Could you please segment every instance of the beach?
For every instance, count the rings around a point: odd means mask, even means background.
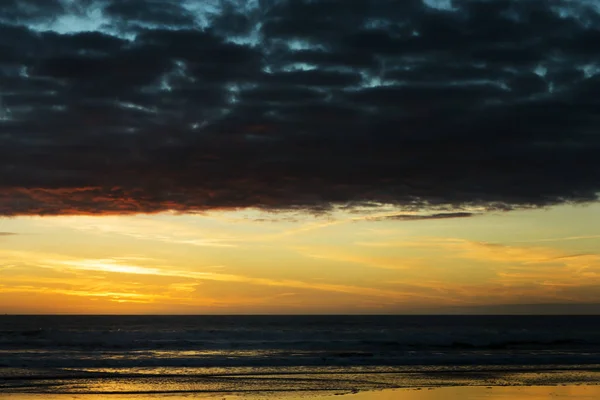
[[[583,366],[550,366],[542,367],[520,366],[427,367],[389,368],[376,367],[255,368],[148,368],[121,370],[117,369],[59,370],[31,371],[7,368],[0,369],[0,390],[4,397],[14,400],[95,399],[105,396],[113,400],[129,398],[143,399],[148,398],[287,398],[327,398],[333,395],[353,396],[348,398],[380,400],[396,398],[399,394],[408,399],[438,399],[521,398],[543,399],[559,396],[563,398],[580,398],[584,395],[600,395],[600,387],[593,384],[600,382],[600,365]]]
[[[400,389],[364,392],[344,394],[343,398],[349,400],[475,400],[536,400],[559,399],[595,400],[600,397],[600,386],[588,385],[577,386],[573,385],[547,386],[513,387],[500,386],[490,387],[475,386],[467,387],[445,387]],[[253,395],[234,395],[227,393],[217,394],[184,394],[158,395],[139,394],[111,395],[109,400],[134,400],[167,398],[172,400],[187,399],[209,400],[222,399],[234,400],[239,399],[256,399],[273,398],[265,394]],[[69,399],[92,400],[98,400],[107,395],[69,395],[9,394],[2,397],[8,400],[65,400]],[[283,397],[287,400],[306,399],[320,400],[333,399],[342,393],[310,396],[306,394],[298,395],[291,392],[278,397]]]

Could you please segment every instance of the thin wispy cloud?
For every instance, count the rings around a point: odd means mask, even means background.
[[[551,238],[546,238],[526,240],[515,241],[512,243],[534,243],[553,242],[574,241],[587,240],[600,239],[600,235],[584,235],[582,236],[571,236]]]
[[[38,223],[44,226],[61,226],[80,231],[108,235],[119,235],[136,239],[174,244],[179,244],[203,247],[238,247],[240,239],[229,234],[195,228],[181,223],[144,219],[126,220],[116,217],[73,217],[65,219],[37,219]]]
[[[398,257],[372,256],[366,255],[360,255],[352,254],[351,250],[347,249],[340,249],[323,247],[319,248],[313,247],[296,247],[295,250],[301,255],[310,259],[323,260],[327,260],[342,263],[358,264],[369,267],[374,268],[397,270],[401,270],[410,268],[414,268],[418,264],[415,260],[405,259]]]
[[[282,287],[303,289],[354,294],[366,296],[383,297],[398,299],[405,299],[408,295],[395,291],[375,288],[316,282],[309,282],[287,279],[274,279],[223,273],[182,270],[167,266],[161,268],[140,266],[129,263],[122,263],[115,259],[80,259],[58,260],[48,259],[43,262],[46,265],[67,267],[76,270],[92,271],[114,273],[147,275],[184,278],[202,281],[210,281],[240,283],[256,285]]]

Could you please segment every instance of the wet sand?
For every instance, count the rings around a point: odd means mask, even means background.
[[[218,399],[237,400],[251,400],[281,398],[288,400],[332,400],[341,396],[346,400],[490,400],[539,400],[560,399],[595,400],[600,398],[600,385],[563,385],[559,386],[473,386],[397,389],[354,393],[350,392],[342,392],[322,394],[310,393],[295,394],[291,393],[273,395],[261,394],[234,395],[226,393],[217,393],[205,394],[195,393],[163,394],[114,394],[110,395],[102,394],[91,395],[83,394],[3,394],[2,398],[6,400],[98,400],[102,399],[117,400],[129,400],[160,399],[181,400],[185,399],[212,400]]]
[[[262,399],[323,399],[341,395],[350,400],[433,399],[447,400],[470,399],[510,399],[589,398],[600,399],[600,387],[593,384],[600,382],[600,370],[597,366],[529,370],[494,367],[474,369],[451,367],[388,371],[363,368],[359,370],[346,369],[293,372],[259,371],[228,371],[208,369],[163,370],[165,369],[81,371],[76,376],[71,371],[67,376],[51,375],[25,375],[18,369],[4,369],[0,383],[1,398],[11,400],[65,400],[69,399],[96,400],[107,398],[112,400],[133,399],[221,399],[225,398]]]
[[[600,386],[547,386],[525,387],[464,387],[426,388],[407,389],[391,390],[380,392],[359,393],[345,398],[355,400],[476,400],[482,399],[493,400],[532,400],[563,399],[591,400],[600,398]]]

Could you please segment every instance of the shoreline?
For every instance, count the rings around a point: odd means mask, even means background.
[[[116,373],[93,376],[12,376],[0,373],[0,391],[3,399],[16,400],[57,400],[74,399],[94,400],[104,397],[114,400],[127,399],[150,399],[167,398],[176,400],[185,398],[206,399],[238,398],[251,399],[267,398],[304,399],[324,399],[334,395],[342,395],[349,399],[379,400],[388,399],[377,393],[387,393],[391,391],[419,392],[423,393],[442,390],[451,392],[442,400],[450,400],[455,390],[465,395],[488,396],[487,390],[498,389],[493,393],[534,388],[541,393],[552,393],[549,388],[575,388],[588,387],[595,395],[594,399],[600,398],[600,369],[592,367],[588,371],[580,366],[564,366],[559,369],[523,370],[511,371],[474,369],[468,370],[375,372],[351,370],[326,373],[320,371],[297,373],[281,371],[269,374],[253,373],[230,374],[226,373],[205,375],[189,374],[145,374],[133,371],[125,375]],[[431,397],[414,397],[414,399],[428,399]]]

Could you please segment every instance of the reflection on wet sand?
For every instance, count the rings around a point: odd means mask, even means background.
[[[460,387],[407,389],[391,390],[379,392],[370,392],[360,393],[346,397],[347,400],[396,400],[400,399],[405,400],[477,400],[481,399],[492,400],[543,400],[560,398],[563,399],[574,399],[581,400],[588,399],[600,399],[600,386],[545,386],[543,387]]]
[[[595,400],[600,398],[600,385],[583,385],[579,386],[571,385],[563,386],[540,386],[518,387],[498,386],[490,387],[480,386],[458,387],[439,387],[385,390],[354,393],[350,392],[340,392],[328,394],[306,393],[299,395],[292,392],[274,394],[237,394],[233,395],[226,393],[174,393],[167,396],[163,394],[134,394],[120,395],[114,394],[109,396],[109,400],[156,400],[166,398],[170,400],[212,400],[216,399],[239,400],[262,400],[276,398],[283,398],[287,400],[332,400],[334,395],[343,395],[344,400],[484,400],[539,400],[560,399]],[[2,396],[6,400],[70,400],[74,398],[81,400],[99,400],[107,397],[106,395],[66,394],[10,394]]]

